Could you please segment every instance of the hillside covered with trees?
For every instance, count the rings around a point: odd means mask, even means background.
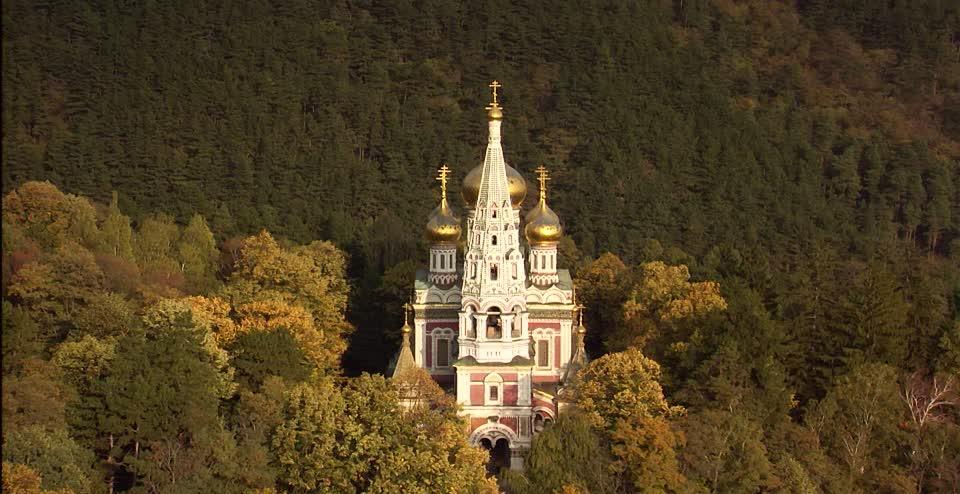
[[[488,82],[503,82],[505,157],[529,179],[539,163],[553,170],[551,203],[566,225],[561,262],[573,272],[586,313],[589,364],[575,388],[579,408],[538,435],[524,471],[499,479],[508,492],[957,492],[960,480],[960,5],[938,0],[545,2],[29,2],[3,1],[3,484],[10,492],[490,492],[483,453],[467,445],[453,404],[424,376],[408,376],[403,387],[378,375],[399,346],[402,311],[416,267],[426,256],[422,225],[437,199],[432,171],[444,161],[461,177],[481,160]],[[413,388],[433,406],[400,407],[397,393]]]

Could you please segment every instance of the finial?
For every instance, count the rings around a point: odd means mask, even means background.
[[[492,101],[491,106],[498,106],[497,93],[498,88],[502,87],[500,83],[495,79],[488,87],[492,88]]]
[[[492,101],[486,108],[488,111],[488,115],[492,122],[502,120],[503,116],[502,110],[498,102],[498,98],[497,89],[503,86],[498,81],[494,80],[489,86],[492,90]]]
[[[548,176],[548,171],[542,164],[535,169],[537,173],[539,182],[540,182],[539,195],[541,201],[545,201],[546,197],[546,182],[551,180]]]
[[[438,170],[438,175],[436,180],[440,181],[441,185],[441,190],[442,198],[445,199],[446,197],[448,176],[451,171],[449,167],[444,163]]]
[[[412,309],[412,305],[408,302],[403,305],[404,313],[404,324],[402,330],[403,334],[409,333],[411,329],[409,325],[409,314]]]
[[[585,333],[586,331],[583,325],[583,314],[585,306],[581,304],[574,306],[578,313],[578,328],[577,332],[581,334]]]

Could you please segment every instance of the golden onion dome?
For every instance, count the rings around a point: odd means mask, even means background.
[[[476,207],[482,179],[483,163],[470,171],[464,179],[461,191],[462,198],[468,207],[472,208]],[[527,192],[526,182],[521,174],[516,170],[505,163],[505,168],[508,181],[508,192],[510,196],[511,203],[514,208],[519,208],[525,197]]]
[[[426,226],[425,237],[432,243],[448,243],[455,244],[458,240],[461,234],[461,227],[459,218],[456,217],[452,210],[448,205],[445,197],[443,197],[440,205],[431,212]]]
[[[562,227],[558,215],[547,205],[545,200],[541,198],[537,205],[526,215],[526,225],[524,231],[526,238],[530,244],[536,244],[553,243],[559,241],[562,235]]]

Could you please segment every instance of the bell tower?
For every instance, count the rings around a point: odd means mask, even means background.
[[[525,185],[522,194],[512,193],[501,142],[502,109],[499,104],[497,90],[502,86],[496,81],[490,84],[492,91],[492,101],[487,107],[489,136],[475,201],[468,214],[460,317],[462,330],[459,338],[460,356],[472,356],[479,362],[507,362],[518,356],[529,359],[528,312],[524,295],[527,284],[524,257],[520,249],[520,204],[525,193]]]

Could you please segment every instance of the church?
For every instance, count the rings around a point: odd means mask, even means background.
[[[393,375],[415,365],[426,370],[443,387],[454,394],[468,421],[470,443],[490,449],[492,468],[523,469],[523,455],[538,432],[556,418],[561,407],[564,384],[586,361],[574,287],[569,271],[559,268],[557,247],[563,231],[558,215],[547,205],[547,170],[538,166],[539,201],[522,215],[528,185],[520,173],[506,162],[500,134],[504,116],[496,93],[501,84],[492,82],[492,102],[486,107],[488,118],[488,141],[483,162],[466,174],[461,191],[466,210],[463,223],[447,200],[447,183],[451,170],[445,165],[439,169],[440,203],[429,216],[425,234],[430,244],[428,267],[417,271],[411,304],[414,326],[404,325],[404,339]]]

